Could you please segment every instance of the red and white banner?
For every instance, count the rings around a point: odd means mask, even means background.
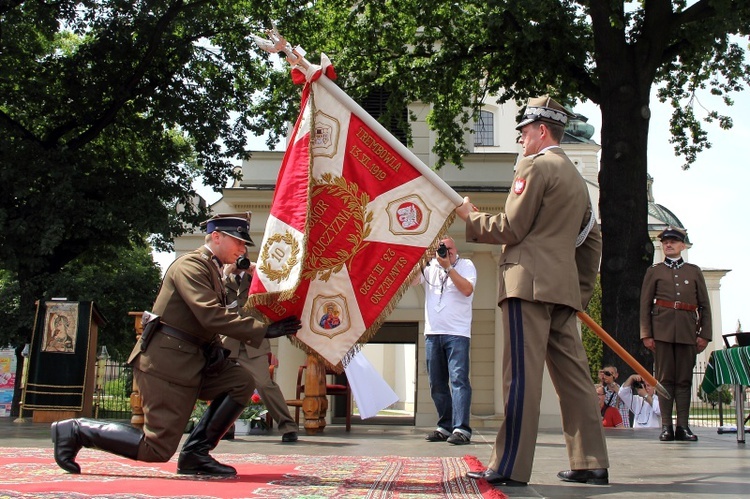
[[[303,327],[295,337],[305,350],[315,352],[334,367],[353,353],[352,346],[368,341],[397,304],[428,248],[433,248],[452,222],[455,208],[463,199],[331,81],[327,75],[335,76],[327,59],[323,67],[313,66],[306,73],[300,113],[280,171],[248,302],[255,315],[272,322],[291,315],[301,318]]]

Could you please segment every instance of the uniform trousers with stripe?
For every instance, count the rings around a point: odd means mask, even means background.
[[[509,298],[501,303],[504,327],[503,384],[505,417],[498,432],[488,467],[501,475],[517,481],[528,482],[531,474],[538,430],[544,366],[545,361],[560,402],[563,430],[571,470],[609,468],[608,455],[594,385],[590,376],[587,359],[577,327],[575,310],[567,306],[545,303],[530,302],[516,298]]]

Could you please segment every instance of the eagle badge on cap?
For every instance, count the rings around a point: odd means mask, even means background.
[[[519,178],[514,181],[513,188],[514,193],[518,195],[522,194],[525,188],[526,184],[526,180],[523,178]]]

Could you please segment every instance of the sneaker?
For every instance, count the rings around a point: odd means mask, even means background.
[[[460,432],[453,432],[451,436],[447,438],[447,442],[454,445],[465,445],[470,443],[470,437],[468,437],[464,434]]]
[[[443,442],[449,439],[449,437],[443,433],[439,431],[436,430],[432,432],[425,436],[425,440],[426,440],[430,442]]]

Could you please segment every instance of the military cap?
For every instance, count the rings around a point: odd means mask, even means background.
[[[209,234],[215,231],[218,231],[242,241],[251,246],[255,246],[249,234],[249,226],[252,213],[247,211],[246,213],[224,214],[218,214],[208,220],[204,221],[201,225]]]
[[[668,239],[668,238],[675,239],[681,242],[685,242],[687,235],[686,231],[681,228],[669,226],[659,233],[657,237],[661,240]]]
[[[520,130],[527,125],[537,121],[563,126],[567,125],[568,117],[576,116],[547,95],[542,97],[532,98],[528,100],[521,122],[516,126],[516,130]]]

